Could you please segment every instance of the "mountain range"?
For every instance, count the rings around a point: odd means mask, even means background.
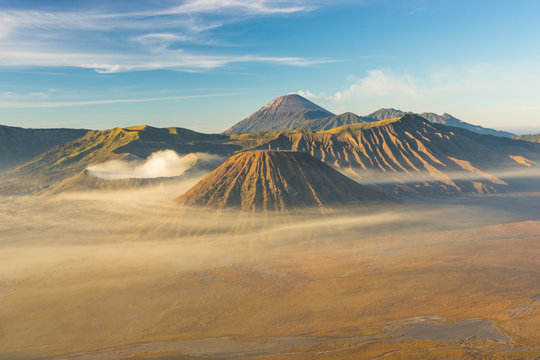
[[[359,116],[350,112],[339,115],[335,115],[301,96],[296,94],[290,94],[278,97],[242,121],[225,131],[226,134],[264,131],[291,130],[296,129],[318,131],[355,123],[370,122],[401,117],[409,113],[391,108],[378,110],[366,116]],[[431,122],[465,129],[482,134],[506,137],[514,137],[513,133],[486,128],[468,123],[458,119],[447,113],[441,115],[426,112],[419,115]]]
[[[170,181],[156,175],[154,179],[98,179],[89,168],[113,160],[142,162],[156,152],[163,150],[172,150],[182,156],[198,153],[205,153],[224,160],[207,163],[200,161],[189,162],[189,173],[215,170],[226,158],[251,150],[289,151],[306,153],[370,188],[392,195],[475,193],[496,192],[507,188],[511,181],[498,175],[502,170],[531,168],[540,165],[540,144],[498,136],[487,135],[466,129],[466,124],[448,115],[404,113],[394,109],[382,109],[363,118],[351,113],[334,115],[298,95],[285,95],[276,99],[223,134],[205,134],[182,128],[156,128],[148,126],[137,126],[96,131],[60,129],[32,130],[8,128],[14,135],[8,138],[24,147],[36,137],[48,138],[42,148],[36,147],[36,152],[49,146],[49,149],[24,163],[0,173],[0,194],[15,194],[93,189],[114,189],[126,187],[137,187]],[[293,158],[282,159],[282,155],[268,155],[261,158],[241,157],[236,159],[245,166],[266,169],[259,164],[273,161],[286,167],[298,160],[301,155],[288,155]],[[31,154],[13,145],[10,149],[20,157],[12,156],[15,162]],[[280,180],[278,166],[270,169],[268,175]],[[278,181],[273,189],[261,189],[266,195],[281,189]],[[211,177],[217,182],[228,177],[225,173]],[[258,131],[262,128],[280,129],[286,127],[294,130]],[[202,204],[206,203],[200,198],[187,203]],[[264,174],[258,174],[259,178],[249,180],[258,184]],[[276,207],[278,203],[269,202],[263,206]],[[254,130],[247,133],[241,131],[246,128]],[[223,202],[239,202],[231,198]],[[241,207],[250,207],[241,200]],[[281,178],[281,183],[287,183],[286,178]],[[212,189],[207,183],[204,188]],[[239,170],[232,166],[232,172]],[[457,123],[462,126],[449,126]]]
[[[134,157],[144,159],[156,151],[170,149],[183,155],[193,153],[206,153],[218,155],[226,158],[246,150],[288,150],[305,152],[359,181],[396,195],[405,194],[427,193],[494,192],[505,187],[508,180],[498,178],[494,173],[501,169],[514,168],[527,168],[540,162],[540,144],[499,137],[478,134],[467,130],[433,123],[418,115],[407,114],[399,118],[352,124],[322,131],[299,130],[232,134],[205,134],[181,128],[157,128],[142,126],[89,132],[84,136],[48,151],[21,165],[0,174],[0,194],[32,193],[48,189],[92,187],[105,188],[110,186],[88,180],[87,167],[110,160]],[[60,182],[67,186],[59,187]]]
[[[466,129],[473,132],[481,134],[505,137],[514,137],[515,135],[509,132],[485,128],[481,126],[468,123],[458,119],[447,113],[440,115],[430,112],[423,112],[425,113],[416,114],[433,123]],[[395,118],[403,116],[409,113],[391,108],[386,109],[384,108],[366,116],[369,118],[379,120],[383,120]]]
[[[389,183],[393,193],[426,191],[437,193],[476,192],[495,192],[499,188],[506,186],[506,182],[492,174],[505,169],[530,166],[540,162],[540,145],[499,137],[478,134],[467,130],[431,123],[419,115],[408,114],[398,118],[373,122],[348,125],[325,131],[315,132],[299,130],[268,133],[264,134],[264,141],[256,141],[262,136],[257,133],[236,135],[240,139],[256,144],[255,148],[302,151],[310,154],[364,182],[369,181]]]

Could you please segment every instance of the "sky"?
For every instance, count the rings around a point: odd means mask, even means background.
[[[249,115],[279,95],[298,93],[335,113],[350,111],[364,116],[384,106],[406,111],[448,113],[470,123],[521,133],[540,133],[540,1],[460,0],[288,0],[92,0],[0,0],[0,124],[27,127],[63,127],[102,129],[142,124],[184,127],[203,132],[220,132]]]

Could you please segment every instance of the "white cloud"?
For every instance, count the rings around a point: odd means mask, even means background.
[[[291,13],[310,10],[314,7],[300,6],[290,6],[290,4],[294,4],[294,1],[279,1],[257,0],[192,0],[186,2],[183,4],[170,9],[166,12],[169,14],[203,13],[229,10],[240,11],[249,14],[266,14],[287,13]]]
[[[405,99],[412,99],[418,97],[418,90],[415,86],[415,79],[408,74],[396,75],[392,72],[388,70],[375,69],[369,71],[365,77],[358,79],[357,78],[345,89],[338,91],[331,95],[328,95],[324,92],[316,94],[308,90],[301,90],[297,92],[300,95],[313,100],[320,100],[337,104],[341,103],[354,102],[361,100],[378,98],[385,99],[399,97]]]
[[[144,44],[168,44],[176,42],[181,42],[192,41],[192,38],[186,35],[182,35],[169,33],[150,33],[148,34],[142,35],[134,37],[133,40]]]
[[[301,90],[297,92],[297,94],[308,99],[312,100],[316,100],[320,98],[321,97],[317,95],[312,93],[312,92],[308,90],[304,91]]]
[[[465,121],[489,127],[508,127],[510,122],[512,126],[527,126],[540,123],[537,95],[540,91],[540,67],[533,63],[524,63],[519,66],[510,67],[505,64],[474,64],[436,69],[413,75],[406,73],[396,73],[390,70],[376,69],[369,71],[362,78],[356,78],[343,89],[329,95],[308,90],[299,91],[298,94],[317,101],[337,113],[351,111],[363,116],[378,109],[391,107],[406,111],[423,112],[450,113]]]
[[[11,30],[23,28],[43,30],[57,30],[61,29],[84,30],[140,29],[174,27],[180,27],[198,31],[202,31],[220,26],[223,22],[196,17],[200,14],[207,14],[223,17],[226,22],[239,17],[268,15],[293,13],[314,10],[314,6],[297,5],[290,6],[298,2],[290,1],[254,0],[191,0],[166,8],[154,8],[150,10],[139,10],[111,13],[93,11],[59,11],[55,12],[34,10],[6,10],[0,11],[0,34],[6,34]]]
[[[336,92],[334,95],[335,100],[339,101],[370,96],[384,97],[391,96],[401,96],[409,98],[413,98],[417,96],[417,91],[415,88],[414,80],[409,74],[397,75],[393,74],[391,71],[377,70],[370,70],[367,76],[352,84],[345,90]]]
[[[212,162],[218,162],[222,161],[220,157],[216,155],[200,153],[194,153],[182,156],[172,150],[163,150],[152,153],[146,160],[134,160],[130,161],[124,160],[113,160],[87,167],[88,175],[106,180],[111,180],[133,178],[147,178],[172,177],[179,176],[183,174],[198,162],[202,161],[207,163]]]

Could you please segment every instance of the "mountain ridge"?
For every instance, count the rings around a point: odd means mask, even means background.
[[[291,94],[278,97],[268,103],[250,116],[227,129],[223,134],[234,134],[263,131],[267,132],[271,131],[294,130],[301,129],[317,131],[328,129],[358,122],[366,122],[383,120],[395,118],[411,113],[392,108],[383,108],[365,116],[361,116],[348,112],[338,115],[332,113],[298,94]],[[431,122],[465,129],[482,134],[513,138],[515,134],[504,131],[487,128],[462,121],[447,113],[440,115],[430,112],[418,114]]]
[[[540,143],[540,133],[538,134],[528,134],[516,136],[512,139],[526,141],[531,142]]]
[[[57,146],[62,145],[77,138],[84,136],[90,130],[84,129],[52,128],[41,129],[17,127],[0,125],[0,172],[21,164],[32,159],[34,157]]]
[[[477,125],[471,124],[456,118],[448,113],[444,113],[441,115],[432,112],[416,113],[430,122],[444,125],[461,128],[481,134],[498,136],[511,138],[515,136],[514,134],[504,131],[487,128]],[[406,115],[407,114],[414,114],[411,112],[406,112],[392,108],[382,108],[366,116],[371,119],[382,120],[394,118]]]
[[[275,132],[272,138],[257,146],[258,149],[272,149],[302,151],[310,154],[364,182],[369,180],[369,173],[378,174],[378,180],[393,183],[391,192],[428,190],[434,193],[487,192],[496,192],[507,183],[490,172],[505,169],[515,169],[540,163],[540,145],[499,137],[478,134],[467,130],[432,123],[416,114],[408,114],[400,118],[348,125],[326,131],[316,132],[301,130]],[[414,189],[406,183],[414,183]]]
[[[0,174],[0,191],[22,193],[40,191],[60,181],[65,180],[82,172],[89,166],[111,160],[121,159],[130,154],[140,158],[145,158],[154,152],[161,150],[170,149],[182,154],[208,152],[218,155],[229,154],[236,149],[240,149],[238,145],[227,144],[229,137],[218,134],[205,134],[182,128],[158,128],[145,125],[96,131],[92,130],[81,137],[41,154],[27,162]]]

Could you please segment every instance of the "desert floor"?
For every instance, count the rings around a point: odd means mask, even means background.
[[[262,359],[423,359],[440,358],[515,359],[540,358],[540,193],[527,193],[439,199],[426,203],[379,208],[349,209],[322,217],[318,212],[286,215],[269,224],[253,215],[230,213],[207,217],[205,212],[172,213],[162,207],[180,188],[106,194],[94,193],[38,197],[2,198],[0,204],[0,358],[5,359]],[[167,237],[164,230],[140,236],[140,229],[155,226],[161,230],[177,216],[211,231],[192,235]],[[240,231],[230,224],[250,215],[256,226]]]

